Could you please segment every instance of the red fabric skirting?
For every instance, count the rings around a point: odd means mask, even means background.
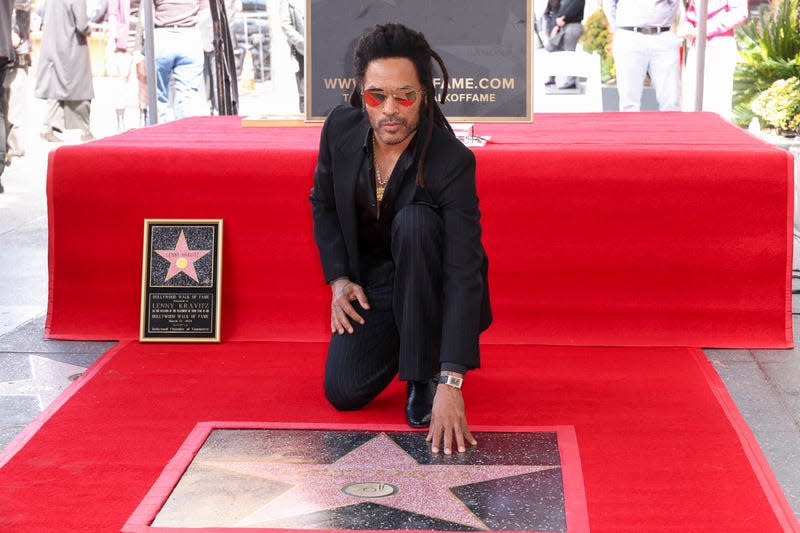
[[[792,193],[792,160],[788,153],[766,145],[714,115],[702,113],[539,115],[532,124],[479,125],[476,132],[493,138],[485,148],[475,148],[485,245],[488,251],[495,323],[482,338],[487,343],[610,345],[677,345],[734,347],[786,347],[791,345],[790,300]],[[50,298],[46,331],[51,338],[106,339],[138,338],[144,218],[224,218],[222,337],[227,340],[324,340],[328,334],[329,290],[324,283],[312,238],[309,196],[316,156],[319,128],[241,128],[237,117],[209,117],[187,119],[82,145],[60,148],[51,154],[48,176],[50,231]]]

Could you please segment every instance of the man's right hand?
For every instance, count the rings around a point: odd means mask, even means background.
[[[332,295],[331,316],[331,332],[338,332],[341,336],[346,331],[352,334],[354,330],[351,324],[350,319],[354,320],[360,324],[364,324],[364,320],[350,303],[357,300],[363,309],[369,309],[368,301],[365,293],[362,287],[346,278],[342,278],[331,282]]]

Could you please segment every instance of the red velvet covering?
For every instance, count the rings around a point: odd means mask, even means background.
[[[573,426],[577,437],[591,531],[595,533],[653,532],[760,533],[800,531],[798,524],[746,425],[738,416],[719,378],[697,348],[617,348],[486,346],[486,367],[471,375],[464,391],[471,426]],[[217,345],[143,345],[134,341],[108,352],[59,402],[42,418],[43,428],[29,427],[26,446],[0,454],[0,530],[6,533],[87,532],[98,533],[119,531],[199,421],[219,421],[315,423],[354,425],[404,425],[404,390],[398,381],[362,411],[336,412],[325,400],[321,389],[325,343],[227,342]]]
[[[483,337],[484,343],[786,347],[791,345],[790,296],[792,186],[792,160],[786,152],[768,146],[712,114],[662,113],[538,115],[532,124],[477,125],[477,133],[493,137],[486,147],[476,149],[485,245],[488,251],[495,323]],[[50,301],[46,331],[51,338],[107,339],[138,338],[144,218],[224,218],[222,332],[223,340],[324,340],[327,336],[329,298],[313,243],[308,199],[319,137],[319,128],[241,128],[236,116],[187,119],[82,145],[60,148],[51,155],[48,178],[50,229]]]

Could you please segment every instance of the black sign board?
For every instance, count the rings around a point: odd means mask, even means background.
[[[442,110],[450,120],[474,122],[485,121],[531,121],[531,45],[533,30],[531,0],[309,0],[307,11],[307,74],[306,79],[307,119],[322,120],[333,107],[346,101],[354,86],[352,75],[353,52],[358,38],[377,24],[399,22],[423,33],[433,49],[442,57],[451,77],[447,100]],[[440,76],[434,83],[441,87],[442,81]]]
[[[149,220],[145,221],[144,239],[142,305],[140,340],[144,342],[219,342],[221,269],[222,220]]]

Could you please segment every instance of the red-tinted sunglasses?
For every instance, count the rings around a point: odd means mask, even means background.
[[[417,99],[418,91],[413,89],[401,89],[388,92],[400,106],[408,107],[413,106]],[[378,107],[384,104],[388,96],[382,89],[367,89],[362,92],[364,102],[371,107]]]

